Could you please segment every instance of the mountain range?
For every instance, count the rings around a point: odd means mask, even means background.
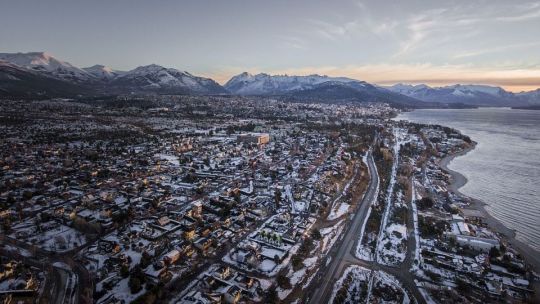
[[[366,82],[344,77],[333,77],[317,75],[300,76],[277,75],[273,76],[262,73],[254,75],[245,72],[231,78],[224,86],[226,90],[232,94],[241,95],[278,96],[297,101],[348,102],[360,101],[367,102],[388,102],[408,106],[428,106],[428,104],[419,100],[375,86]]]
[[[509,92],[499,87],[483,85],[465,85],[461,84],[439,87],[431,87],[423,84],[419,85],[399,84],[387,87],[388,90],[427,102],[438,102],[452,104],[461,103],[461,104],[481,106],[507,106],[531,104],[540,104],[540,89],[534,91],[518,93]]]
[[[119,71],[103,65],[96,65],[85,68],[79,68],[67,62],[60,60],[45,52],[33,52],[29,53],[0,53],[0,97],[23,98],[37,98],[66,97],[148,93],[163,94],[199,94],[206,95],[223,94],[269,96],[274,96],[294,101],[351,102],[385,102],[412,107],[457,106],[517,106],[540,104],[540,89],[531,92],[513,93],[498,87],[482,85],[456,85],[440,87],[432,87],[422,84],[418,85],[400,84],[384,87],[345,77],[333,77],[317,75],[302,76],[270,75],[262,73],[254,75],[245,72],[233,77],[223,86],[211,79],[193,75],[188,72],[153,64],[139,67],[129,71]]]
[[[118,71],[102,65],[95,65],[91,67],[81,68],[76,67],[67,62],[59,60],[47,53],[41,52],[32,52],[30,53],[0,53],[0,96],[21,97],[72,97],[78,95],[88,95],[142,93],[179,94],[223,94],[228,93],[221,85],[209,78],[198,77],[186,72],[159,66],[154,64],[138,67],[130,71]]]

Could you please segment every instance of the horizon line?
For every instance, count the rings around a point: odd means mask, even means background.
[[[499,67],[478,67],[451,65],[433,65],[429,63],[415,64],[387,64],[389,63],[343,66],[325,66],[297,67],[281,69],[268,69],[256,67],[225,67],[208,70],[195,69],[191,71],[154,62],[149,64],[141,64],[129,69],[116,69],[107,64],[96,63],[88,66],[76,65],[67,60],[60,59],[51,52],[47,51],[9,52],[0,52],[0,53],[11,54],[24,54],[37,53],[45,54],[80,69],[88,68],[97,65],[108,67],[116,71],[125,72],[133,70],[137,68],[154,64],[167,68],[172,68],[198,76],[212,79],[222,86],[233,77],[245,72],[253,75],[262,74],[273,76],[304,76],[315,75],[331,77],[343,77],[358,81],[363,81],[383,87],[399,84],[412,85],[425,85],[434,88],[458,85],[481,85],[499,87],[509,92],[516,93],[535,91],[540,89],[540,68],[536,69]],[[521,74],[531,74],[525,77]],[[416,77],[406,77],[410,75]]]

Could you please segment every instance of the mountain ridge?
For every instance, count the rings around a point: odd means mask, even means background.
[[[79,95],[129,94],[134,93],[173,94],[198,94],[211,95],[218,94],[280,96],[293,100],[333,102],[392,102],[406,106],[419,107],[438,105],[495,106],[518,106],[540,104],[540,89],[527,92],[513,93],[496,86],[459,84],[439,87],[432,87],[425,85],[396,84],[392,86],[379,86],[363,81],[345,77],[336,77],[314,74],[305,76],[293,75],[272,75],[264,73],[252,74],[244,72],[230,78],[223,86],[211,79],[194,75],[188,72],[153,64],[137,67],[129,71],[118,71],[106,66],[97,64],[87,68],[79,68],[46,52],[34,52],[22,53],[0,53],[1,70],[0,77],[6,83],[0,84],[0,96],[36,96],[40,97],[53,96],[73,97]],[[29,94],[20,91],[26,86]],[[47,82],[51,87],[41,85]]]
[[[35,71],[24,68],[6,61],[0,60],[0,96],[15,98],[40,98],[63,97],[70,97],[82,94],[87,94],[91,92],[89,88],[78,83],[74,83],[63,80]]]
[[[50,90],[53,96],[58,94],[54,93],[66,91],[61,87],[70,87],[74,84],[81,86],[81,93],[93,94],[115,93],[119,94],[132,93],[146,93],[151,92],[164,94],[223,94],[227,93],[225,89],[212,79],[197,76],[171,68],[166,68],[155,64],[138,67],[129,71],[118,71],[106,66],[97,64],[86,68],[79,68],[65,61],[60,60],[45,52],[30,52],[28,53],[0,53],[0,59],[18,67],[17,75],[24,72],[33,73],[39,73],[40,75],[33,74],[25,79],[40,77],[48,77],[46,81],[56,86]],[[14,73],[13,66],[8,70],[5,66],[4,71],[5,79],[9,78],[10,73]],[[48,96],[46,88],[43,88],[42,96]],[[64,82],[53,82],[49,78],[59,80]],[[9,96],[5,88],[2,95]],[[28,87],[32,87],[32,83],[27,83]],[[18,77],[11,75],[11,78]]]
[[[427,102],[440,102],[452,104],[457,103],[480,106],[518,106],[522,105],[540,103],[540,89],[532,91],[517,93],[509,92],[500,87],[495,86],[472,84],[459,84],[436,87],[432,87],[424,84],[414,85],[399,83],[392,86],[386,86],[388,90]]]

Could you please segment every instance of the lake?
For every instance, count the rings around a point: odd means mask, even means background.
[[[397,118],[419,123],[444,125],[457,129],[478,143],[475,149],[464,156],[458,157],[451,161],[448,167],[464,175],[468,181],[460,190],[464,194],[483,201],[487,203],[486,210],[509,228],[516,230],[516,238],[540,252],[540,111],[528,110],[515,110],[507,108],[481,108],[479,109],[453,109],[443,110],[435,109],[417,110],[400,114]]]

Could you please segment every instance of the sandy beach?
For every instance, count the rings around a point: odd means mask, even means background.
[[[479,211],[483,214],[485,223],[494,231],[502,235],[506,241],[522,255],[527,263],[537,272],[540,271],[540,254],[526,244],[520,241],[515,238],[515,231],[506,227],[499,221],[488,213],[485,208],[487,204],[480,200],[468,196],[460,192],[459,189],[467,183],[467,178],[460,173],[452,170],[448,168],[448,164],[455,158],[465,155],[474,149],[476,144],[475,144],[470,147],[458,153],[447,156],[440,161],[440,166],[451,175],[451,182],[449,185],[448,190],[468,199],[471,201],[470,209],[474,209]]]

